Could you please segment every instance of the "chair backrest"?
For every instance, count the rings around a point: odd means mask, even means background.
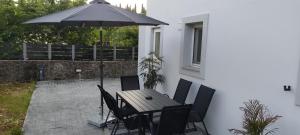
[[[173,100],[174,100],[181,104],[184,104],[190,88],[192,84],[193,83],[184,79],[180,79],[178,85],[176,89],[175,96],[174,94]]]
[[[102,95],[104,91],[105,91],[103,87],[99,85],[96,86],[99,88],[99,89],[101,93]]]
[[[121,83],[121,87],[122,91],[131,90],[139,90],[140,88],[139,79],[140,78],[136,75],[132,76],[122,76],[120,77]]]
[[[191,105],[181,105],[179,106],[167,107],[163,108],[160,119],[160,122],[157,129],[156,134],[157,135],[169,135],[178,134],[182,134],[185,132],[186,126],[188,119],[189,114],[191,109]]]
[[[203,85],[201,85],[199,89],[198,93],[195,99],[192,109],[192,111],[195,111],[198,115],[201,120],[202,122],[206,114],[212,99],[215,92],[215,89],[213,89]]]
[[[104,100],[106,103],[108,107],[118,119],[122,119],[123,118],[122,115],[120,108],[118,106],[117,102],[113,97],[113,96],[108,93],[108,92],[104,90],[104,88],[99,85],[98,84],[99,90],[100,88],[101,93],[103,96]]]

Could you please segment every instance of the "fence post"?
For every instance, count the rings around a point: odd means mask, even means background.
[[[48,60],[52,60],[52,45],[50,44],[48,44]]]
[[[132,61],[136,60],[135,59],[135,47],[132,47]]]
[[[72,61],[75,61],[75,45],[72,45]]]
[[[95,62],[97,59],[97,46],[95,44],[93,47],[93,58]]]
[[[116,61],[117,57],[117,50],[116,45],[114,45],[113,50],[113,60]]]
[[[24,42],[23,45],[23,59],[24,61],[28,59],[27,56],[27,46]]]

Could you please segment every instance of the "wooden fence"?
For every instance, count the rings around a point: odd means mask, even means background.
[[[23,59],[26,60],[62,60],[83,61],[95,61],[100,60],[100,46],[84,46],[80,45],[76,46],[74,45],[70,46],[64,45],[23,45]],[[136,47],[104,47],[103,50],[103,59],[106,61],[127,60],[137,60],[138,58],[138,48]]]

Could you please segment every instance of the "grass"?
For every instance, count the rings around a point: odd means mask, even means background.
[[[31,82],[29,83],[12,83],[0,84],[0,135],[21,135],[22,133],[22,127],[26,114],[30,101],[32,93],[33,93],[35,86],[35,82]]]

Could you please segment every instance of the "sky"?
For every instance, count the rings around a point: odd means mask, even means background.
[[[127,3],[129,5],[131,5],[131,7],[134,7],[135,3],[137,6],[137,11],[140,12],[142,4],[143,4],[146,9],[147,5],[147,0],[105,0],[108,2],[112,5],[118,5],[118,7],[121,2],[122,7],[126,7]],[[88,2],[92,1],[93,0],[88,0]]]

